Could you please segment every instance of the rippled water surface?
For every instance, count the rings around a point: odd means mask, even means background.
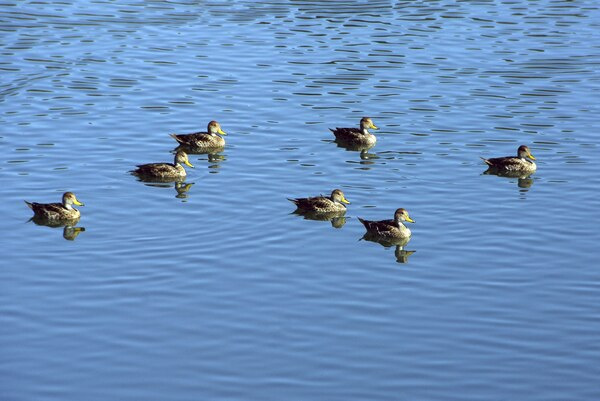
[[[600,7],[596,1],[187,1],[7,1],[0,5],[0,178],[2,257],[0,264],[0,399],[15,400],[600,400],[600,349],[599,178]],[[202,130],[214,118],[228,134],[226,148],[216,154],[194,154],[185,184],[147,184],[128,174],[136,164],[171,160],[176,143],[168,134]],[[83,203],[80,231],[36,225],[23,201],[56,202],[64,191],[74,191]],[[364,229],[357,218],[388,219],[401,206],[414,218],[411,241],[402,248],[363,240]],[[344,220],[316,221],[296,215],[288,198],[327,193],[340,187],[351,202]],[[519,144],[527,144],[537,159],[538,171],[530,177],[509,178],[486,174],[481,158],[514,154]],[[357,126],[362,116],[370,116],[379,128],[377,146],[362,152],[337,147],[329,127]]]

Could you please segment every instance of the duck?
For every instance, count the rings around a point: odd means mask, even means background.
[[[537,167],[533,160],[536,160],[526,145],[520,145],[517,151],[517,156],[510,156],[486,159],[482,157],[481,158],[489,167],[489,169],[502,173],[528,173],[530,174],[536,171]]]
[[[294,203],[297,207],[297,211],[320,213],[345,212],[346,208],[345,204],[351,204],[345,197],[344,193],[339,189],[334,189],[331,194],[330,197],[322,196],[303,198],[288,198],[288,200]]]
[[[84,204],[78,200],[74,193],[70,192],[65,192],[62,197],[62,203],[41,203],[24,201],[28,207],[33,210],[35,219],[51,222],[55,222],[76,220],[80,218],[80,212],[71,205],[84,206]]]
[[[405,221],[412,223],[416,222],[409,216],[408,211],[402,208],[400,208],[395,211],[394,220],[371,221],[363,219],[359,217],[359,220],[365,227],[369,236],[374,236],[380,238],[386,238],[390,239],[393,238],[397,239],[411,237],[411,230],[402,223]]]
[[[371,118],[367,117],[363,117],[360,121],[360,128],[340,128],[330,129],[336,137],[336,141],[353,146],[368,146],[372,147],[376,142],[376,137],[367,130],[370,129],[378,130],[379,128],[375,126]]]
[[[193,148],[217,148],[226,146],[223,136],[227,135],[221,128],[220,124],[216,121],[213,120],[208,123],[207,128],[207,132],[199,132],[187,134],[169,134],[173,138],[181,145]]]
[[[169,179],[178,179],[186,177],[186,172],[183,164],[193,168],[194,166],[189,162],[187,154],[184,151],[180,150],[176,152],[174,159],[174,163],[154,163],[137,165],[137,169],[132,171],[132,173],[144,178]]]

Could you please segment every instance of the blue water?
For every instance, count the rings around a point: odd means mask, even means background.
[[[280,1],[192,2],[76,1],[8,1],[0,5],[0,181],[2,257],[0,264],[0,400],[592,400],[600,398],[600,358],[599,177],[600,7],[595,1]],[[226,149],[216,155],[191,155],[186,186],[147,185],[128,173],[136,164],[171,160],[175,142],[167,134],[203,130],[213,118],[228,132]],[[31,212],[22,201],[57,202],[64,191],[74,191],[83,203],[79,236],[29,222]],[[340,187],[351,202],[344,225],[301,218],[287,198],[328,193]],[[361,240],[365,230],[356,218],[387,219],[401,206],[414,218],[411,241],[401,249]],[[519,144],[527,144],[537,159],[538,171],[527,179],[485,175],[481,158],[514,154]],[[370,116],[379,128],[377,145],[363,154],[336,146],[329,127],[356,126],[362,116]]]

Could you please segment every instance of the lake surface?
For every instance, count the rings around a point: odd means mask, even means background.
[[[595,1],[235,1],[6,1],[0,5],[0,179],[2,258],[0,265],[0,400],[600,400],[600,211],[599,188],[600,5]],[[171,160],[175,142],[168,134],[203,130],[213,118],[228,132],[226,149],[216,155],[192,154],[186,185],[147,185],[128,173],[136,164]],[[83,203],[80,234],[34,224],[24,201],[57,202],[65,191],[74,191]],[[328,193],[340,187],[350,202],[344,223],[303,219],[286,198]],[[412,238],[403,249],[363,240],[364,229],[356,217],[388,220],[399,206],[410,211]],[[539,170],[527,179],[487,175],[481,157],[512,155],[521,143],[530,146]],[[362,116],[370,116],[379,128],[377,145],[365,153],[337,147],[329,127],[355,127]]]

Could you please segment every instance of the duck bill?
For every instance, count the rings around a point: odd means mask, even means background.
[[[223,136],[227,135],[227,133],[223,131],[223,130],[219,128],[219,131],[218,129],[217,133]]]
[[[407,222],[414,223],[416,222],[411,218],[408,216],[405,217],[405,218]]]
[[[350,204],[350,200],[349,202],[345,197],[341,199],[341,202],[346,204]]]
[[[531,153],[528,153],[528,157],[533,160],[537,160],[536,159]]]
[[[75,205],[80,206],[84,206],[84,203],[79,201],[80,200],[74,199],[73,202]]]
[[[380,129],[372,123],[371,122],[370,128],[376,130]]]
[[[194,166],[187,160],[185,160],[184,163],[188,166],[192,168],[194,168]]]

